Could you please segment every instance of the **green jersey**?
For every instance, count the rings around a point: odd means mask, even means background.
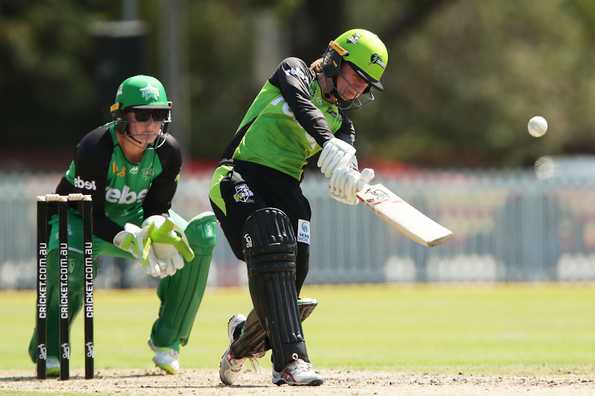
[[[304,167],[309,159],[320,151],[323,144],[336,135],[352,144],[354,134],[352,122],[334,105],[324,99],[319,83],[315,75],[302,60],[295,58],[288,58],[281,63],[273,75],[265,84],[253,102],[242,120],[233,141],[224,156],[235,161],[245,161],[269,167],[301,180]]]
[[[78,192],[92,195],[94,204],[94,233],[103,239],[111,242],[116,233],[123,229],[125,223],[130,222],[138,224],[145,218],[155,214],[165,214],[171,207],[171,201],[175,192],[182,161],[180,150],[176,141],[171,135],[167,135],[165,143],[157,148],[147,147],[139,163],[133,163],[126,158],[118,142],[114,123],[109,123],[87,134],[77,146],[75,156],[58,187],[56,193],[65,194]]]

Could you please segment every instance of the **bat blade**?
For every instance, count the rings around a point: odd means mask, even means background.
[[[366,186],[357,193],[358,198],[379,217],[398,231],[410,239],[424,246],[431,247],[438,245],[446,241],[453,235],[452,231],[432,220],[381,184],[377,184]]]

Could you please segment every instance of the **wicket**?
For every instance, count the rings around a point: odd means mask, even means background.
[[[47,351],[47,301],[48,247],[49,233],[48,221],[50,205],[57,208],[59,220],[58,246],[59,260],[59,339],[60,380],[69,380],[70,346],[68,330],[70,317],[68,289],[69,285],[68,238],[68,208],[77,204],[82,219],[83,237],[83,262],[84,274],[83,292],[85,371],[85,378],[90,379],[94,377],[94,347],[93,324],[94,311],[93,302],[93,242],[92,199],[90,195],[76,194],[63,195],[53,194],[37,196],[37,302],[36,326],[37,330],[37,379],[46,379]]]

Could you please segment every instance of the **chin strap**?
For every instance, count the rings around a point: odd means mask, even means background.
[[[324,98],[328,101],[334,104],[342,110],[349,110],[349,109],[361,107],[361,102],[358,106],[359,99],[357,98],[351,101],[346,101],[342,99],[336,87],[336,77],[328,77],[323,74],[323,76],[326,80],[327,88],[327,92],[323,94]]]
[[[370,88],[358,97],[350,101],[347,101],[341,98],[341,96],[337,90],[336,77],[328,77],[322,73],[321,74],[322,78],[326,79],[325,86],[327,92],[323,92],[323,95],[326,100],[336,105],[339,109],[343,110],[347,110],[356,109],[362,107],[367,104],[375,100],[375,98]]]
[[[319,81],[324,80],[324,83],[320,83],[322,90],[322,94],[325,99],[333,104],[337,104],[337,99],[339,95],[336,89],[335,79],[327,76],[323,73],[318,73]]]
[[[118,133],[122,133],[125,137],[128,140],[137,147],[145,149],[149,147],[156,148],[154,149],[161,147],[165,143],[166,139],[166,135],[167,133],[162,130],[166,128],[162,128],[159,134],[155,139],[153,143],[146,144],[136,138],[132,135],[130,133],[126,125],[125,129]]]
[[[127,131],[124,134],[127,139],[132,142],[135,146],[139,147],[146,148],[148,145],[142,142],[134,137]]]

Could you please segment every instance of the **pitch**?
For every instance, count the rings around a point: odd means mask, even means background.
[[[327,379],[326,384],[316,390],[316,394],[510,394],[525,392],[532,394],[592,394],[595,389],[595,285],[522,285],[458,285],[410,286],[400,285],[307,287],[302,295],[316,297],[321,303],[305,324],[304,329],[313,361]],[[226,346],[225,324],[229,315],[237,311],[247,311],[250,304],[246,290],[223,288],[207,290],[189,345],[181,350],[182,374],[177,376],[164,376],[151,365],[151,351],[145,346],[151,323],[157,311],[157,298],[153,290],[117,291],[98,290],[96,300],[96,357],[97,379],[89,381],[83,380],[82,337],[82,322],[77,317],[72,334],[73,359],[70,374],[76,379],[68,383],[51,380],[43,382],[34,379],[34,366],[26,357],[26,344],[34,328],[33,292],[0,292],[0,304],[3,320],[0,330],[0,395],[18,392],[86,392],[103,395],[116,393],[133,395],[182,394],[256,394],[299,393],[299,389],[284,387],[280,389],[270,383],[270,362],[268,356],[261,360],[261,373],[246,371],[233,389],[220,386],[216,368],[220,355]]]

